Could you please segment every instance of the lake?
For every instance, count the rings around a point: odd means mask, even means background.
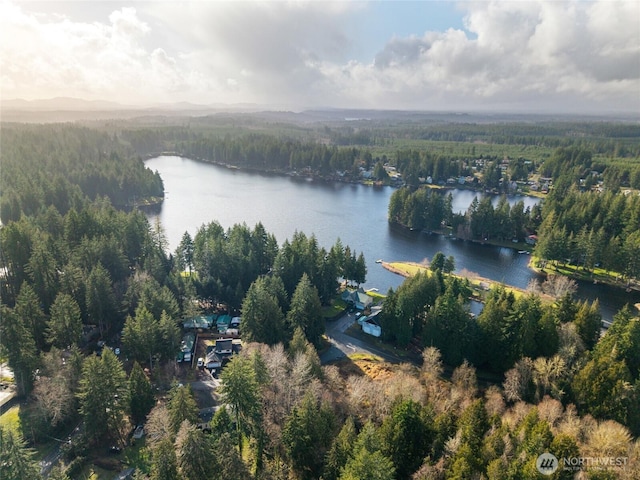
[[[146,166],[161,174],[165,188],[165,202],[147,211],[150,221],[160,220],[172,251],[176,248],[186,230],[193,236],[201,225],[216,220],[225,228],[243,222],[252,227],[261,221],[268,232],[273,233],[280,244],[298,231],[315,235],[320,245],[329,248],[339,236],[343,244],[365,254],[368,270],[365,288],[377,288],[382,292],[400,285],[404,279],[385,270],[376,260],[420,262],[439,251],[455,257],[456,270],[465,269],[491,279],[522,288],[539,276],[528,268],[529,255],[518,254],[515,250],[449,239],[442,236],[413,232],[387,223],[387,209],[393,187],[375,187],[356,184],[335,183],[232,169],[174,156],[161,156],[146,161]],[[590,299],[599,298],[604,319],[609,319],[627,301],[640,302],[639,292],[631,294],[605,286],[580,283],[578,297]],[[476,192],[457,189],[453,191],[455,211],[463,210],[476,196]],[[539,201],[533,197],[509,197],[511,205],[522,199],[527,207]]]

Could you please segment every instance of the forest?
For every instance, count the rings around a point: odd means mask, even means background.
[[[327,346],[321,306],[331,304],[342,281],[356,286],[366,280],[365,260],[353,246],[343,246],[339,238],[328,251],[312,236],[299,231],[281,245],[261,226],[235,225],[225,230],[213,219],[191,237],[187,232],[175,252],[170,252],[160,224],[151,225],[135,204],[162,195],[162,179],[145,168],[141,156],[158,148],[189,152],[205,134],[177,129],[116,130],[69,125],[11,126],[3,127],[0,251],[2,263],[0,353],[14,371],[16,388],[22,399],[19,430],[0,427],[0,478],[39,478],[40,470],[33,449],[81,424],[83,429],[62,450],[62,462],[47,478],[86,478],[88,464],[111,445],[130,447],[129,431],[144,423],[147,436],[136,460],[135,478],[340,479],[536,479],[536,457],[548,450],[560,458],[616,458],[618,463],[604,469],[584,467],[587,478],[637,478],[640,473],[640,360],[640,320],[631,307],[621,310],[603,337],[597,304],[575,302],[569,288],[550,302],[534,291],[518,296],[499,286],[489,292],[482,313],[474,319],[468,310],[469,286],[450,274],[454,259],[432,262],[432,273],[415,275],[387,294],[380,317],[386,344],[401,351],[418,351],[418,360],[395,365],[357,356],[323,366],[318,355]],[[578,178],[555,198],[552,190],[540,211],[478,202],[468,220],[450,214],[450,199],[432,189],[398,189],[392,219],[419,229],[455,224],[471,236],[499,235],[508,240],[548,226],[549,218],[574,210],[561,225],[578,225],[592,214],[592,228],[618,237],[623,246],[637,231],[638,201],[621,193],[582,192]],[[181,337],[180,319],[203,313],[203,302],[221,303],[243,317],[243,348],[220,373],[219,408],[205,429],[199,422],[197,398],[189,383],[181,383],[175,357]],[[345,166],[378,159],[356,146],[317,145],[260,134],[201,141],[202,153],[218,160],[263,163],[280,147],[280,163],[290,169],[294,151],[328,164],[343,156]],[[574,478],[575,471],[560,469],[549,478]],[[219,159],[213,152],[223,144],[227,157]],[[121,355],[97,342],[122,346]],[[570,157],[572,167],[592,167]],[[559,185],[566,168],[558,169]]]
[[[538,239],[534,254],[543,261],[575,265],[588,272],[596,267],[610,272],[622,279],[628,280],[640,277],[640,196],[631,189],[607,188],[606,178],[612,175],[607,168],[599,173],[595,168],[590,150],[561,147],[539,167],[541,175],[551,179],[552,187],[545,196],[541,207],[537,205],[531,209],[524,209],[521,201],[510,207],[505,197],[501,198],[497,206],[493,206],[489,197],[474,200],[465,214],[454,214],[451,209],[451,197],[435,189],[406,187],[395,191],[391,198],[388,213],[390,221],[418,230],[449,232],[459,238],[497,242],[515,240],[522,242],[530,235],[536,235]],[[483,180],[486,189],[490,186]]]

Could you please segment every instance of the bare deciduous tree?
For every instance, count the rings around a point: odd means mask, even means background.
[[[555,298],[562,298],[566,293],[574,294],[577,290],[577,282],[563,275],[559,275],[549,274],[541,286],[542,292],[547,294]]]
[[[166,438],[170,438],[172,433],[171,421],[168,408],[164,405],[158,405],[151,410],[145,428],[147,435],[147,442],[152,446],[156,445]]]
[[[478,386],[477,383],[476,369],[465,359],[462,364],[455,369],[452,375],[453,388],[451,394],[455,401],[458,397],[465,401],[472,402],[475,398]]]
[[[421,370],[422,375],[425,381],[431,381],[440,377],[444,369],[440,350],[435,347],[427,347],[422,353],[423,364]]]
[[[68,418],[68,415],[72,413],[74,406],[74,395],[70,388],[67,379],[60,374],[53,377],[40,377],[36,380],[33,392],[32,393],[38,413],[44,420],[49,422],[53,428]]]
[[[532,360],[526,357],[518,361],[512,369],[508,370],[505,374],[505,380],[503,384],[506,400],[514,402],[526,399],[528,389],[533,377],[533,364]]]
[[[503,395],[500,389],[496,385],[492,385],[485,391],[485,407],[489,416],[495,415],[500,416],[504,413],[506,407]]]
[[[562,419],[564,414],[564,408],[560,402],[556,399],[545,396],[541,402],[537,406],[540,419],[547,421],[552,428],[555,428]]]
[[[597,423],[597,425],[589,435],[585,447],[587,454],[593,457],[621,457],[628,456],[629,451],[632,446],[632,437],[628,429],[624,426],[612,420],[608,420]]]

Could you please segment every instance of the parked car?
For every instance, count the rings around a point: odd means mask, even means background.
[[[139,439],[143,437],[144,435],[144,430],[143,425],[138,425],[135,429],[133,434],[133,438],[135,439]]]

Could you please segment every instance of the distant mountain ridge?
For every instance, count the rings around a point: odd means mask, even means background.
[[[72,97],[54,97],[56,98],[31,100],[19,99],[0,99],[0,109],[3,121],[32,122],[41,122],[74,121],[86,119],[130,118],[146,115],[175,116],[197,116],[223,114],[249,114],[272,121],[302,123],[343,122],[371,122],[395,120],[422,123],[426,122],[471,123],[582,121],[617,121],[638,123],[638,115],[624,114],[564,114],[545,112],[453,111],[388,110],[308,106],[294,109],[280,105],[261,105],[253,103],[227,104],[223,103],[199,104],[183,101],[171,103],[167,102],[144,105],[124,104],[107,100],[88,100]]]
[[[230,105],[226,104],[212,104],[208,105],[189,103],[191,102],[160,103],[145,105],[132,105],[119,103],[114,101],[100,100],[88,100],[72,97],[54,97],[56,98],[31,100],[19,99],[4,99],[0,100],[0,109],[10,111],[38,111],[42,112],[63,111],[121,111],[123,110],[148,111],[160,110],[185,111],[233,109],[249,109],[256,110],[262,108],[257,105],[247,103]]]
[[[69,97],[57,97],[49,99],[28,100],[20,99],[9,99],[0,101],[0,109],[5,110],[38,111],[62,111],[67,110],[80,111],[103,110],[118,110],[127,109],[132,107],[123,105],[116,102],[100,100],[87,100]]]

